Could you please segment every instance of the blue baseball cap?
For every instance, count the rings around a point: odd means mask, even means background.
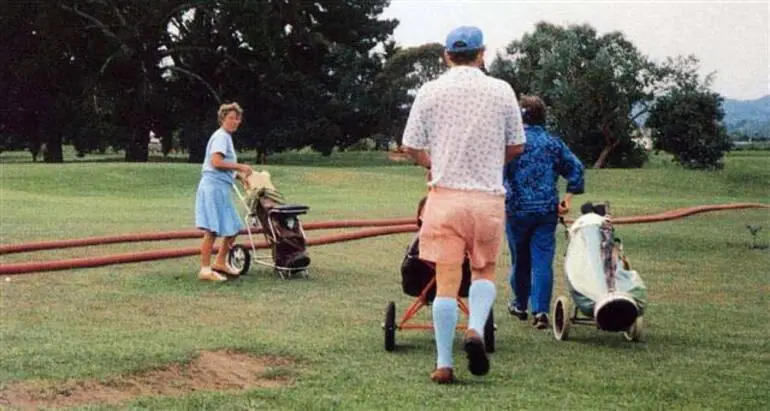
[[[479,28],[471,26],[461,26],[453,30],[447,35],[445,47],[446,51],[451,52],[460,52],[476,50],[480,49],[484,47],[483,40],[483,33]]]

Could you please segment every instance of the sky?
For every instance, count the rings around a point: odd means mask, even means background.
[[[702,76],[716,72],[712,89],[727,98],[740,99],[755,99],[770,94],[770,0],[718,1],[672,1],[650,0],[617,1],[587,0],[536,1],[528,0],[392,0],[382,17],[399,19],[400,23],[394,32],[394,38],[400,45],[408,47],[431,42],[443,42],[448,32],[455,27],[462,25],[475,25],[483,30],[487,49],[487,63],[491,62],[497,50],[503,50],[507,44],[533,31],[537,22],[544,21],[564,26],[570,24],[590,24],[601,34],[619,30],[644,54],[656,61],[662,61],[667,57],[692,54],[699,58]]]

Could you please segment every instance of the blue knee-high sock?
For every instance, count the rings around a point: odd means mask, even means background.
[[[472,282],[469,291],[469,321],[468,328],[473,329],[483,337],[484,328],[490,311],[496,297],[496,286],[491,280],[481,279]]]
[[[453,342],[457,320],[457,302],[456,298],[444,297],[435,297],[432,308],[434,327],[434,332],[437,350],[437,368],[452,367],[453,361],[452,350],[453,352]]]

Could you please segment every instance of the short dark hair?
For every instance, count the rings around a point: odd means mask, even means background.
[[[485,74],[489,75],[489,71],[486,66],[485,62],[482,60],[481,66],[479,67],[481,71]]]
[[[448,55],[451,62],[457,65],[466,65],[472,63],[476,60],[483,49],[477,49],[475,50],[470,50],[458,52],[447,52]]]
[[[536,96],[530,96],[526,95],[521,97],[520,101],[520,105],[522,112],[522,119],[525,124],[545,126],[546,124],[546,106],[542,99]]]

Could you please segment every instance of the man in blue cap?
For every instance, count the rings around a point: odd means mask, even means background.
[[[505,191],[501,171],[504,165],[523,151],[525,136],[516,95],[509,83],[488,76],[481,70],[484,54],[483,34],[479,28],[464,26],[451,31],[445,41],[445,60],[450,68],[441,77],[422,86],[416,96],[403,134],[403,145],[410,156],[419,164],[430,170],[429,192],[425,206],[423,222],[419,235],[421,259],[435,263],[437,291],[432,307],[437,354],[436,368],[430,378],[437,383],[449,383],[454,381],[452,349],[457,317],[457,299],[462,279],[462,264],[467,254],[471,264],[472,279],[469,291],[469,319],[464,341],[470,373],[484,376],[490,369],[483,341],[484,326],[496,297],[495,264],[502,239],[505,215],[504,202]]]

